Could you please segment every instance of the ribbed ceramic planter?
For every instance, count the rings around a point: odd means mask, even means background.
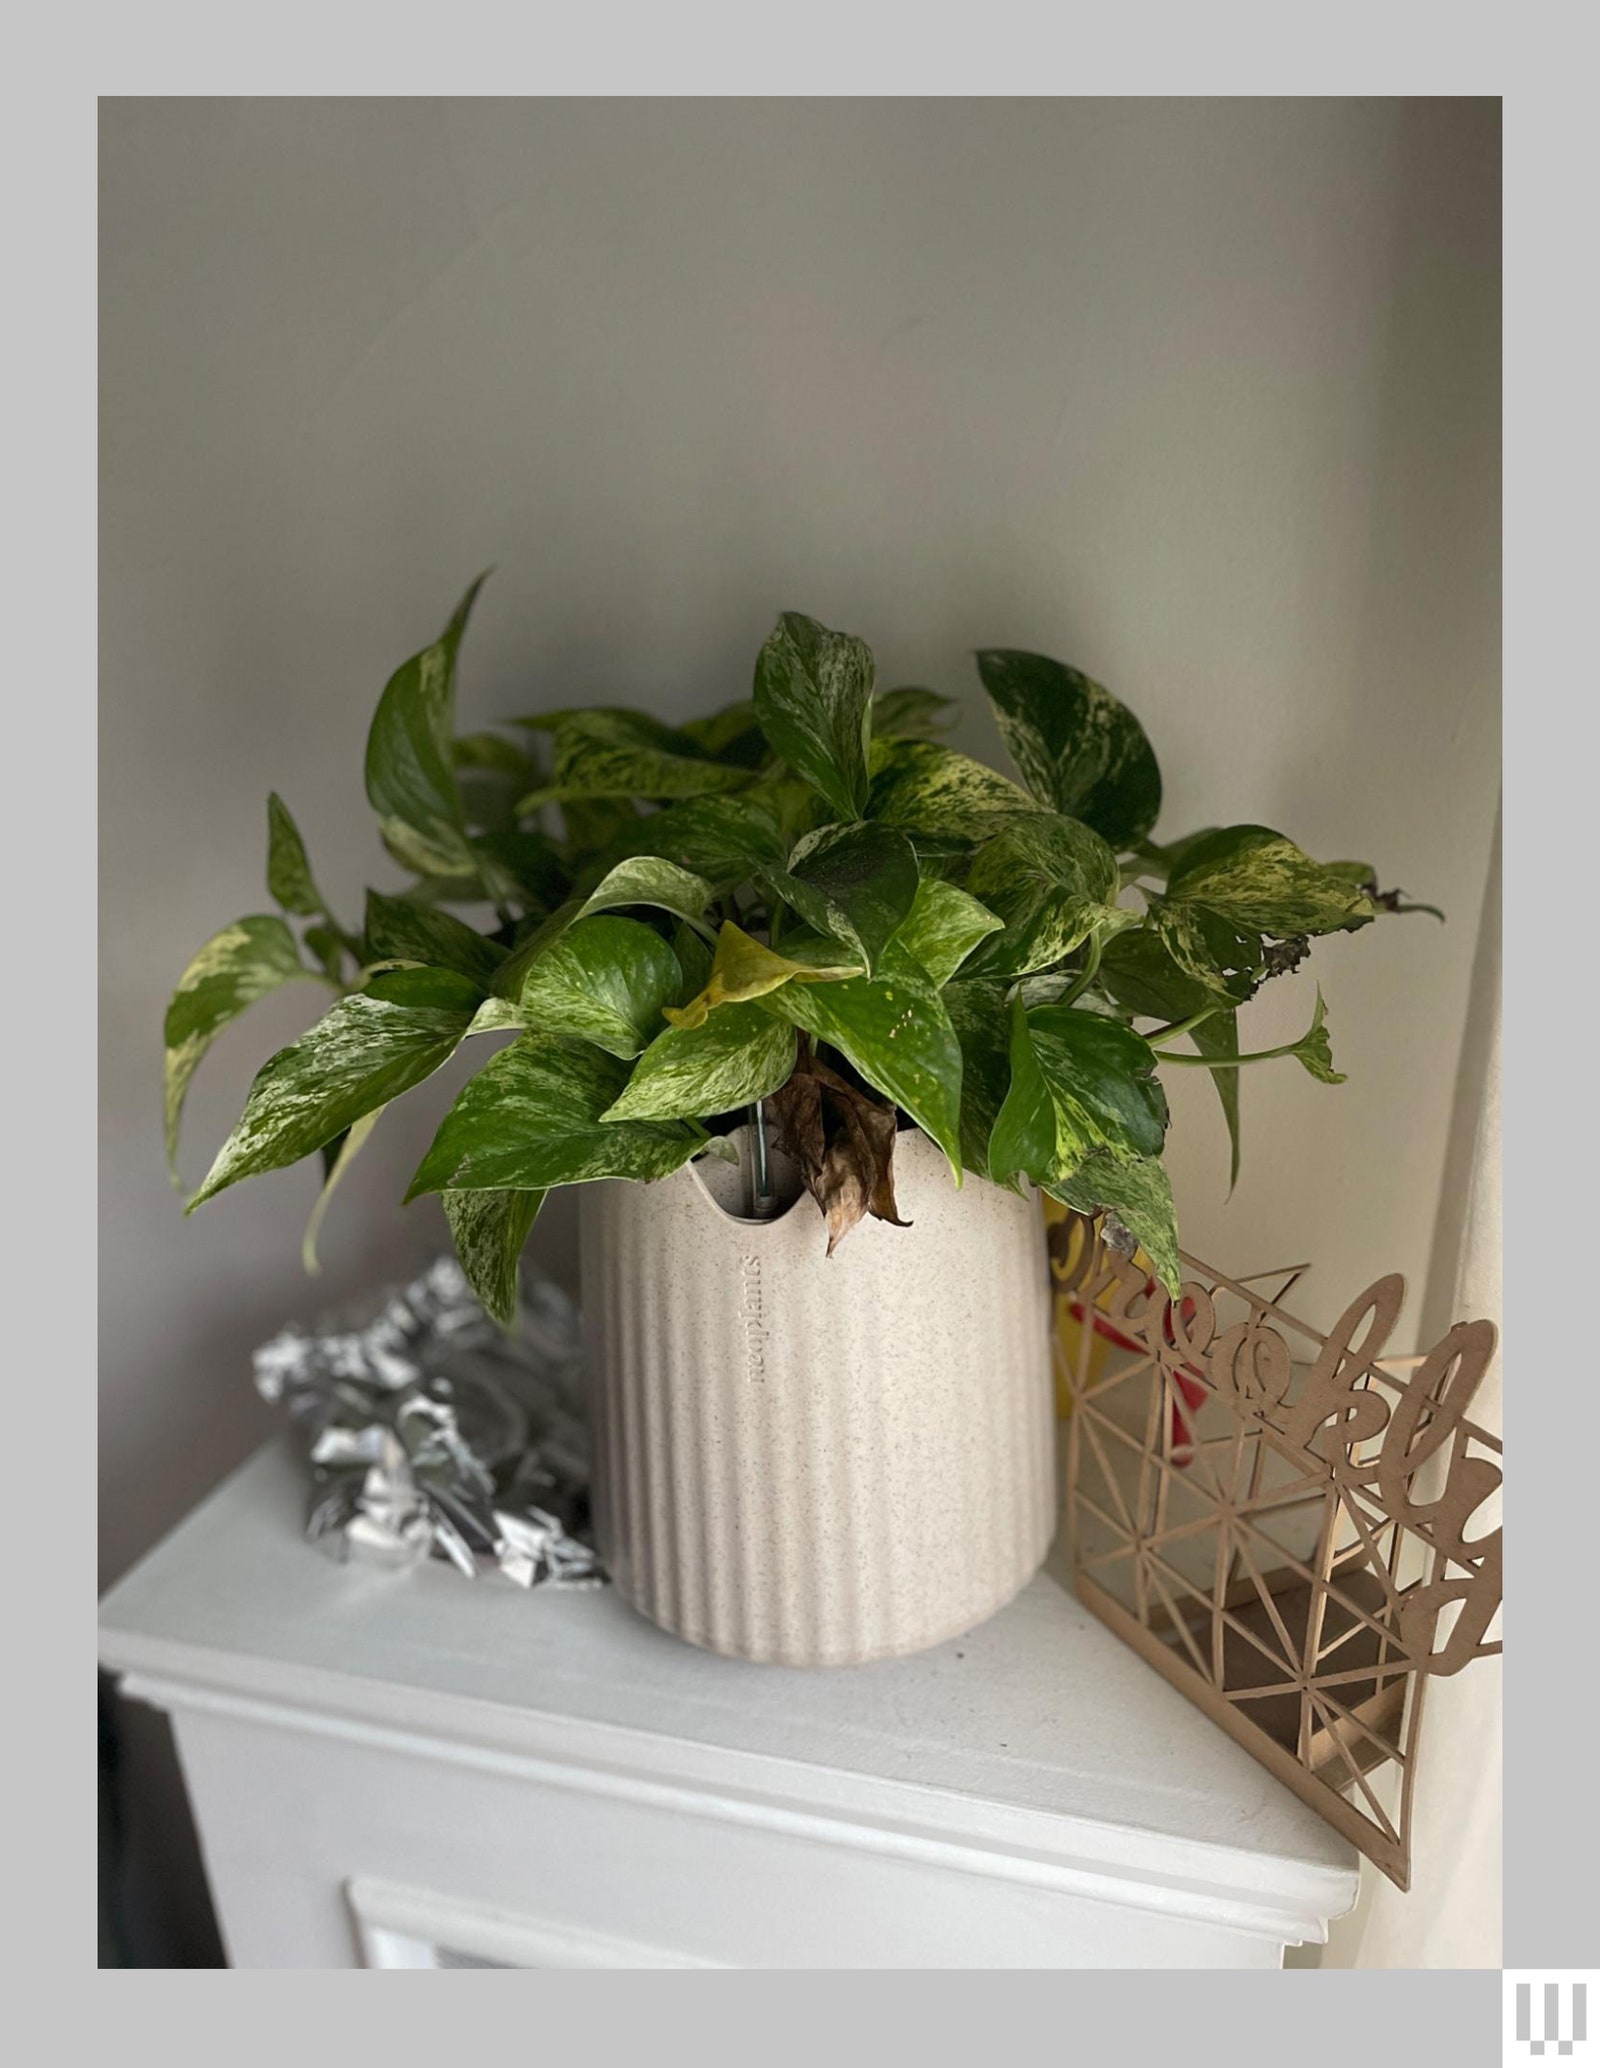
[[[582,1222],[583,1300],[594,1398],[594,1495],[599,1546],[621,1595],[664,1628],[719,1653],[798,1665],[844,1664],[917,1651],[973,1626],[1010,1600],[1041,1565],[1056,1519],[1046,1253],[1039,1204],[969,1176],[958,1191],[938,1148],[920,1132],[900,1134],[894,1172],[904,1229],[864,1220],[828,1258],[823,1220],[808,1196],[768,1223],[738,1218],[712,1191],[737,1193],[736,1174],[690,1167],[659,1183],[586,1186]]]

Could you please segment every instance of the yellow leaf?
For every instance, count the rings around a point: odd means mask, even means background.
[[[795,960],[754,940],[734,923],[725,921],[720,931],[709,979],[704,989],[681,1008],[663,1007],[665,1017],[679,1028],[692,1029],[703,1025],[710,1012],[720,1005],[751,1000],[770,993],[789,981],[808,982],[843,980],[863,973],[860,962],[823,965]]]

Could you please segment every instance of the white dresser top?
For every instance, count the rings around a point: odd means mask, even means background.
[[[307,1477],[287,1438],[260,1451],[109,1593],[101,1607],[101,1659],[137,1694],[166,1705],[263,1710],[315,1728],[394,1736],[450,1756],[560,1768],[598,1784],[738,1800],[750,1815],[833,1819],[892,1833],[897,1846],[1005,1854],[1008,1872],[1150,1903],[1226,1913],[1248,1928],[1321,1939],[1323,1922],[1354,1902],[1358,1873],[1352,1848],[1092,1617],[1049,1572],[978,1630],[916,1657],[858,1667],[806,1670],[722,1660],[658,1631],[609,1591],[520,1590],[496,1578],[471,1581],[434,1560],[402,1573],[333,1562],[303,1540]]]

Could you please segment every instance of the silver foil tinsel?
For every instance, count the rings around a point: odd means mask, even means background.
[[[306,1533],[332,1555],[400,1566],[429,1554],[447,1559],[468,1576],[496,1570],[521,1586],[599,1584],[604,1578],[590,1536],[581,1341],[576,1309],[550,1281],[524,1276],[516,1324],[505,1333],[486,1315],[455,1259],[443,1257],[367,1319],[316,1331],[290,1326],[254,1354],[255,1383],[263,1398],[285,1408],[306,1439],[315,1489]]]

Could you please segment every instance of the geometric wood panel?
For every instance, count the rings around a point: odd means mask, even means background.
[[[1500,1650],[1501,1529],[1468,1537],[1468,1526],[1501,1485],[1500,1442],[1465,1416],[1494,1350],[1497,1332],[1487,1320],[1458,1323],[1426,1357],[1384,1357],[1405,1293],[1398,1275],[1377,1280],[1324,1334],[1283,1306],[1305,1268],[1233,1280],[1184,1254],[1186,1276],[1176,1301],[1130,1257],[1105,1245],[1096,1222],[1058,1208],[1048,1213],[1052,1282],[1067,1327],[1057,1329],[1058,1363],[1070,1410],[1065,1521],[1080,1599],[1403,1888],[1408,1887],[1412,1806],[1426,1682]]]

